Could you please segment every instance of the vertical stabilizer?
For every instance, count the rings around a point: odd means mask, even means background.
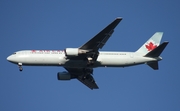
[[[143,55],[145,55],[157,47],[158,47],[161,41],[162,35],[163,37],[163,32],[156,32],[153,36],[140,47],[136,52],[141,53]]]

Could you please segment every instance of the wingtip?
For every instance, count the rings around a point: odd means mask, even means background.
[[[155,33],[163,34],[165,32],[157,32]]]
[[[121,20],[124,18],[120,17],[115,18]]]
[[[163,42],[168,44],[169,42],[170,41],[165,41]]]

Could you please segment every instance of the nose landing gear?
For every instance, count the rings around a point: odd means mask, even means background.
[[[22,65],[22,63],[18,63],[19,71],[22,71],[23,70]]]
[[[22,71],[23,70],[22,66],[19,66],[19,71]]]

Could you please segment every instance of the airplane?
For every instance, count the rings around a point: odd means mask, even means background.
[[[8,61],[15,64],[19,66],[19,70],[21,71],[23,70],[22,66],[60,66],[64,67],[67,71],[62,72],[58,72],[57,75],[58,80],[66,80],[77,79],[85,85],[91,89],[99,89],[98,85],[96,83],[94,78],[93,77],[93,68],[102,67],[125,67],[143,64],[146,64],[155,70],[158,70],[158,61],[162,60],[162,56],[161,58],[160,55],[163,51],[169,42],[166,41],[161,44],[160,43],[161,39],[163,35],[163,32],[157,32],[148,40],[136,51],[135,52],[103,51],[99,51],[106,43],[113,33],[115,28],[119,23],[122,19],[121,17],[117,17],[116,19],[86,43],[81,46],[77,48],[67,48],[63,50],[26,50],[18,51],[7,57]]]

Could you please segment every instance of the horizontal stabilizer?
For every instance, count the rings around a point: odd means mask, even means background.
[[[145,55],[145,57],[156,57],[160,56],[160,55],[165,48],[169,42],[163,42],[163,43],[150,52]]]
[[[156,61],[154,62],[150,62],[146,64],[152,68],[152,69],[156,70],[160,69],[158,67],[158,62]]]

